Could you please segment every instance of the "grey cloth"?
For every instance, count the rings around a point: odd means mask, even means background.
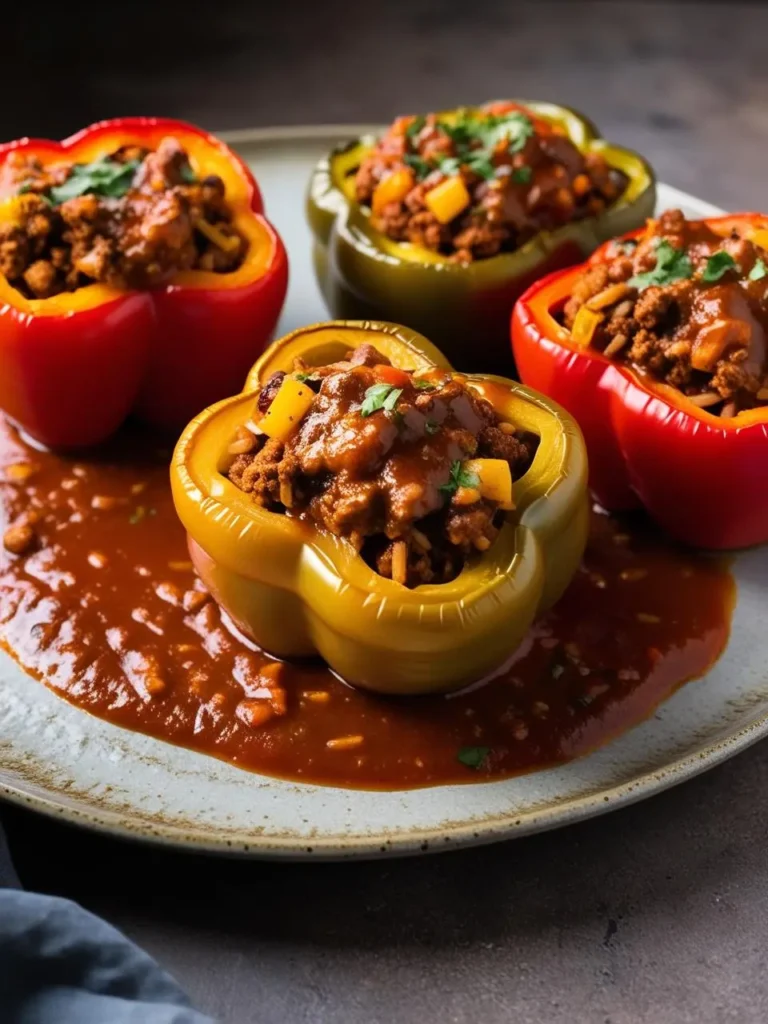
[[[21,891],[18,887],[0,888],[0,1021],[4,1024],[213,1024],[211,1019],[194,1011],[179,986],[157,963],[114,928],[69,900]],[[0,886],[19,886],[17,880],[0,827]]]

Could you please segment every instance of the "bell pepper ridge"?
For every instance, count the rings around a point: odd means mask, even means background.
[[[242,265],[230,274],[196,270],[181,271],[165,286],[145,291],[123,291],[98,282],[45,299],[29,299],[0,276],[0,407],[36,440],[56,449],[94,445],[110,436],[130,413],[159,430],[177,430],[197,411],[236,387],[257,353],[270,339],[287,290],[287,257],[280,237],[264,215],[261,193],[248,167],[223,142],[194,126],[170,118],[132,117],[99,122],[60,142],[26,138],[0,146],[0,171],[11,152],[26,152],[46,163],[68,158],[88,164],[130,143],[151,149],[170,134],[182,144],[194,170],[222,177],[234,223],[249,245]],[[0,200],[9,195],[7,183]]]
[[[748,409],[729,419],[718,417],[667,384],[656,382],[588,347],[559,324],[554,315],[564,306],[584,265],[549,275],[531,287],[516,304],[510,321],[514,353],[521,379],[563,405],[579,422],[588,449],[590,486],[600,504],[610,511],[643,507],[673,537],[693,546],[716,550],[733,550],[768,541],[768,408]],[[706,219],[725,234],[730,225],[765,224],[764,214],[744,213]],[[594,253],[587,266],[605,260],[610,243]],[[629,239],[638,236],[638,230],[623,237]]]
[[[234,431],[248,418],[257,390],[276,370],[290,371],[297,355],[309,366],[333,362],[362,342],[370,342],[400,370],[451,369],[444,358],[427,340],[414,332],[388,323],[337,321],[303,328],[274,343],[255,364],[242,394],[218,403],[195,418],[185,430],[174,452],[171,475],[176,510],[187,530],[192,560],[203,581],[239,628],[268,651],[284,658],[320,654],[341,677],[356,685],[387,693],[419,693],[460,688],[497,670],[523,638],[535,615],[559,598],[579,564],[587,533],[586,462],[581,436],[573,420],[555,404],[512,381],[490,376],[469,376],[469,381],[507,420],[540,436],[540,442],[531,468],[514,485],[515,510],[508,511],[501,532],[490,549],[471,561],[453,582],[407,589],[373,571],[347,541],[315,528],[305,522],[262,509],[225,477],[227,445]],[[504,488],[491,471],[482,485]]]

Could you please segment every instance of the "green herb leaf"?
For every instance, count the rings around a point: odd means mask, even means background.
[[[457,760],[465,766],[476,770],[480,768],[486,760],[490,752],[490,748],[486,746],[470,746],[463,747],[458,751]]]
[[[402,390],[389,384],[378,384],[370,387],[366,390],[360,412],[362,417],[367,417],[378,411],[393,411],[396,403],[402,394]]]
[[[432,390],[436,387],[435,383],[431,381],[417,378],[413,378],[412,383],[413,387],[420,391]]]
[[[513,169],[511,177],[512,181],[517,184],[527,184],[531,181],[533,174],[532,167],[525,165]]]
[[[665,239],[660,239],[656,247],[656,265],[654,269],[648,272],[636,275],[629,279],[628,284],[641,290],[653,285],[667,285],[677,280],[690,279],[693,273],[693,269],[690,259],[685,251],[676,249]]]
[[[395,388],[389,392],[382,404],[383,409],[388,412],[394,412],[397,403],[403,392],[403,388]]]
[[[476,473],[468,471],[462,465],[462,467],[458,475],[458,482],[460,487],[474,488],[478,486],[480,482],[479,477]]]
[[[440,425],[435,421],[431,419],[427,419],[425,423],[425,430],[428,435],[433,435],[440,431]]]
[[[448,500],[455,494],[459,487],[477,487],[479,483],[479,477],[465,468],[463,463],[459,460],[455,460],[451,466],[449,479],[445,484],[440,485],[439,489]]]
[[[467,159],[466,164],[470,171],[487,180],[492,180],[495,176],[496,170],[488,154],[481,150],[472,153]]]
[[[191,166],[187,161],[180,166],[180,175],[184,183],[189,184],[195,184],[198,180]]]
[[[757,281],[763,279],[768,273],[768,268],[762,258],[758,258],[748,276],[749,281]]]
[[[297,372],[293,374],[293,375],[296,380],[302,383],[310,381],[315,381],[319,379],[313,372]]]
[[[458,174],[460,167],[460,160],[456,157],[448,157],[441,160],[438,166],[440,171],[445,175],[449,177]]]
[[[721,250],[716,252],[709,257],[701,278],[706,283],[713,283],[719,280],[730,270],[739,270],[738,265],[732,256],[724,250]]]
[[[507,141],[507,148],[510,153],[517,153],[524,148],[528,140],[536,133],[532,122],[528,116],[519,111],[515,111],[507,114],[497,115],[484,119],[480,133],[484,147],[494,150],[502,140]]]
[[[412,140],[417,136],[418,136],[423,129],[426,123],[426,119],[423,115],[418,115],[411,122],[406,129],[406,136]]]
[[[52,203],[58,205],[72,199],[90,193],[112,198],[120,198],[129,191],[140,162],[136,159],[122,163],[107,158],[87,164],[77,164],[73,165],[70,175],[61,185],[50,187],[49,196]]]
[[[417,178],[424,178],[433,170],[432,166],[422,158],[414,154],[405,153],[403,157],[404,163],[413,169],[416,174]]]

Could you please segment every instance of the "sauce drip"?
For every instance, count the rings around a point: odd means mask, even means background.
[[[0,524],[3,529],[36,511],[36,550],[16,556],[0,547],[0,643],[29,671],[69,702],[113,723],[227,760],[243,768],[302,781],[386,789],[489,780],[556,764],[588,752],[644,718],[683,682],[704,673],[725,647],[736,589],[723,561],[688,553],[662,540],[643,523],[594,514],[588,550],[579,573],[561,603],[538,622],[506,668],[488,684],[452,697],[386,699],[347,688],[319,663],[285,664],[280,681],[287,691],[287,712],[255,728],[237,714],[241,701],[259,696],[259,670],[274,661],[232,632],[193,574],[183,531],[175,515],[168,480],[168,455],[141,435],[127,433],[97,457],[63,457],[31,448],[0,418]],[[332,742],[362,736],[362,742]]]

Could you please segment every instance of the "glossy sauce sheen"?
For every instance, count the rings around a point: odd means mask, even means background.
[[[586,560],[564,600],[537,624],[508,668],[487,685],[454,697],[384,699],[349,689],[319,664],[284,665],[281,682],[287,691],[287,713],[253,729],[237,716],[239,702],[264,695],[258,671],[271,660],[233,635],[195,580],[168,486],[168,453],[126,436],[101,462],[62,458],[30,448],[0,419],[0,523],[4,529],[34,508],[39,512],[37,551],[17,557],[0,548],[0,641],[27,668],[68,701],[111,722],[226,759],[244,768],[300,780],[374,788],[391,788],[492,779],[561,762],[591,750],[643,718],[683,681],[703,674],[726,644],[735,590],[724,563],[687,554],[610,518],[595,514]],[[327,743],[345,737],[363,737],[357,745]]]

